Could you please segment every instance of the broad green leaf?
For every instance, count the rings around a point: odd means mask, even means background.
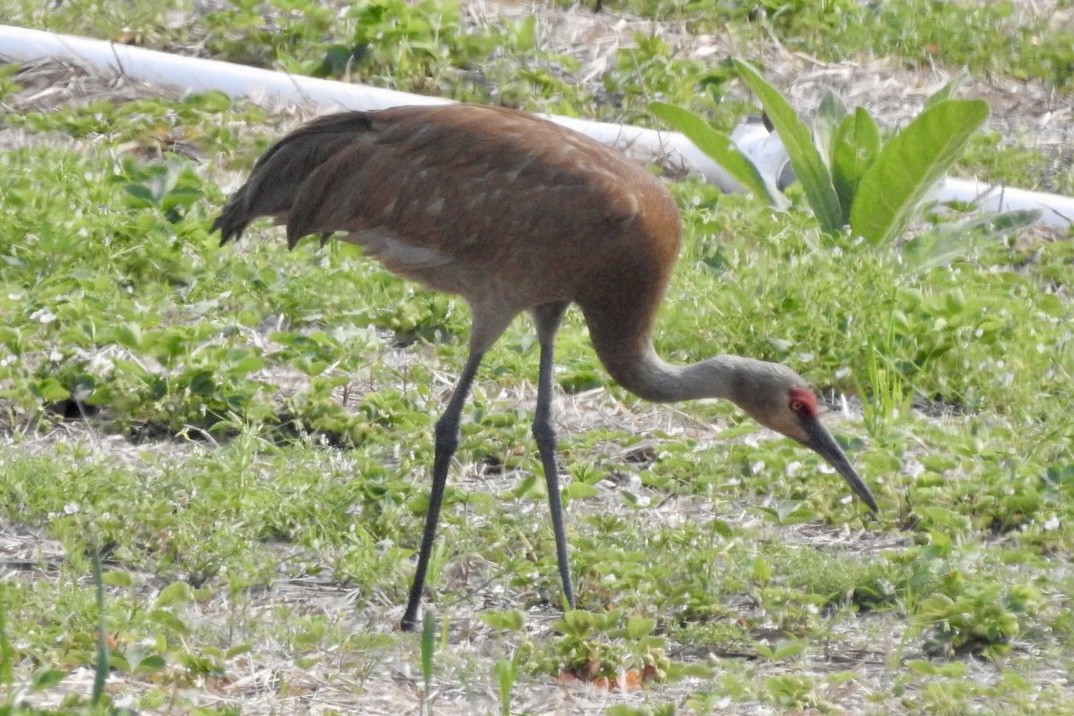
[[[652,114],[686,136],[690,141],[728,173],[748,191],[779,208],[786,208],[787,200],[771,181],[767,181],[748,158],[736,147],[730,136],[713,128],[703,117],[681,107],[663,102],[653,102],[648,106]]]
[[[501,711],[502,716],[509,716],[510,712],[510,693],[517,677],[517,664],[514,660],[500,659],[494,664],[494,673],[498,682]]]
[[[189,389],[192,394],[204,397],[211,396],[216,390],[216,385],[213,371],[207,370],[197,370],[190,376],[188,385]]]
[[[1009,234],[1028,227],[1039,219],[1041,214],[1039,210],[1020,210],[999,214],[991,213],[981,216],[976,216],[952,226],[940,226],[915,237],[903,245],[900,253],[903,267],[907,273],[924,272],[937,267],[946,266],[972,253],[987,243],[992,243]]]
[[[830,167],[833,159],[833,144],[837,134],[837,130],[847,115],[848,110],[840,98],[831,91],[827,91],[822,99],[815,116],[813,129],[814,143],[820,152],[822,158]]]
[[[146,186],[142,184],[127,184],[124,188],[131,198],[129,203],[131,207],[140,208],[146,208],[150,207],[154,204],[156,199],[152,191]]]
[[[774,658],[780,660],[785,660],[802,654],[805,650],[806,645],[804,641],[793,640],[789,640],[778,644],[773,653]]]
[[[561,492],[563,500],[568,502],[573,500],[590,499],[598,494],[597,488],[589,484],[578,482],[574,482],[564,487]]]
[[[122,347],[137,350],[143,347],[143,343],[144,337],[141,325],[134,322],[123,322],[113,327],[113,339]]]
[[[36,385],[32,386],[32,391],[45,402],[52,403],[66,400],[71,397],[70,392],[55,378],[50,376],[40,380]]]
[[[626,635],[628,639],[635,640],[639,639],[652,633],[656,626],[656,620],[649,618],[638,616],[633,616],[628,619],[626,627]]]
[[[189,627],[173,612],[165,609],[154,609],[150,614],[150,619],[160,627],[175,635],[184,636],[190,633]]]
[[[710,527],[713,532],[726,539],[732,538],[734,534],[734,529],[726,522],[718,518],[715,518],[710,521]]]
[[[831,150],[832,154],[831,168],[833,184],[839,198],[844,223],[848,223],[855,195],[863,175],[875,161],[881,149],[881,139],[879,131],[874,121],[867,111],[860,107],[851,115],[846,115],[837,127]]]
[[[524,625],[524,617],[521,611],[517,610],[496,610],[478,614],[479,619],[492,628],[501,630],[512,631],[520,630]]]
[[[537,477],[532,473],[527,475],[521,480],[517,486],[510,491],[510,494],[513,499],[520,499],[536,485]]]
[[[939,90],[930,96],[926,101],[924,106],[927,108],[946,100],[953,99],[955,94],[962,84],[966,76],[965,70],[956,75]]]
[[[227,353],[227,361],[234,361],[225,364],[227,374],[233,376],[244,376],[262,369],[265,364],[264,360],[258,355],[245,349],[233,349]]]
[[[770,564],[763,557],[759,557],[753,561],[753,579],[757,582],[762,584],[766,583],[771,579],[772,573]]]
[[[143,675],[150,674],[165,668],[166,662],[162,656],[156,654],[148,656],[143,659],[135,666],[134,673],[137,675]]]
[[[944,174],[962,152],[969,138],[989,116],[988,104],[981,100],[945,100],[925,110],[884,146],[876,160],[863,176],[852,206],[850,223],[853,231],[874,245],[890,242],[902,234],[928,192]]]
[[[44,667],[35,672],[32,676],[31,680],[30,689],[33,692],[38,692],[52,687],[59,683],[70,673],[66,670],[55,669]]]
[[[566,610],[563,615],[563,619],[557,622],[554,628],[570,636],[584,636],[593,630],[594,626],[594,615],[583,610],[575,610]]]
[[[435,648],[435,637],[436,617],[432,609],[426,608],[423,614],[421,641],[421,666],[427,694],[431,683],[433,672],[433,664]]]
[[[123,673],[131,673],[132,669],[130,663],[124,654],[112,652],[108,656],[108,669],[111,671],[115,671]]]
[[[734,63],[743,80],[760,101],[787,151],[793,170],[803,189],[823,232],[834,233],[840,231],[843,225],[839,202],[827,164],[812,141],[810,131],[783,96],[773,86],[766,82],[759,72],[747,62],[735,58]]]
[[[233,646],[225,651],[225,655],[224,656],[225,660],[229,660],[237,656],[252,652],[252,647],[246,643]]]
[[[176,581],[163,588],[157,596],[156,603],[158,607],[162,607],[187,604],[192,601],[191,588],[186,582]]]
[[[515,32],[514,41],[519,49],[527,51],[531,51],[537,47],[537,15],[528,15],[517,27]]]
[[[102,578],[106,585],[127,588],[133,586],[133,581],[130,573],[123,571],[111,571],[103,573]]]
[[[161,209],[166,211],[178,207],[188,208],[204,196],[204,192],[197,188],[193,187],[177,187],[164,195],[161,199]]]

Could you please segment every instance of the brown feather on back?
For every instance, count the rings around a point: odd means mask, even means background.
[[[340,232],[394,272],[443,291],[461,294],[482,314],[514,314],[548,302],[604,303],[586,316],[620,328],[633,327],[631,344],[645,341],[679,247],[678,209],[659,180],[617,151],[538,117],[503,108],[448,105],[335,114],[318,119],[286,136],[256,163],[247,182],[231,199],[212,228],[221,230],[223,243],[240,235],[252,219],[266,215],[286,225],[289,246],[307,234]],[[630,296],[614,296],[630,281]]]

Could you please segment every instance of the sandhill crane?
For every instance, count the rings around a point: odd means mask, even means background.
[[[318,118],[284,137],[258,160],[245,184],[232,196],[211,228],[221,232],[221,245],[240,236],[252,220],[265,215],[284,225],[290,248],[305,235],[345,232],[341,239],[359,245],[391,271],[440,291],[462,295],[473,312],[468,357],[450,400],[436,424],[431,493],[419,554],[402,628],[415,628],[449,466],[458,445],[460,414],[483,356],[519,312],[528,311],[535,325],[540,349],[536,407],[532,427],[545,477],[565,603],[575,606],[560,499],[555,434],[550,418],[553,390],[553,344],[562,316],[570,303],[579,305],[600,360],[617,383],[646,400],[664,402],[703,398],[730,399],[758,422],[807,446],[827,460],[874,513],[878,509],[872,494],[818,418],[817,398],[801,377],[783,365],[724,354],[685,367],[668,364],[654,352],[650,333],[680,245],[680,217],[672,198],[658,179],[614,149],[550,122],[512,110],[470,104],[344,112]]]

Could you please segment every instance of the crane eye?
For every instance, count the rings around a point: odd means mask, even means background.
[[[790,410],[795,413],[801,413],[805,408],[805,404],[802,400],[798,399],[792,399],[789,404]]]

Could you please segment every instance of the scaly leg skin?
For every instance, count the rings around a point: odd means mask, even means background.
[[[576,605],[569,562],[567,540],[564,527],[556,455],[556,435],[551,420],[551,409],[553,394],[553,360],[555,335],[568,304],[544,304],[534,310],[533,314],[537,329],[541,353],[539,370],[537,400],[532,430],[540,455],[545,476],[553,530],[555,538],[557,562],[563,589],[563,595],[569,609],[574,609]]]
[[[480,352],[471,352],[454,392],[444,412],[435,425],[435,446],[432,485],[417,566],[410,591],[406,610],[400,626],[403,631],[414,631],[418,625],[418,615],[427,571],[436,532],[448,471],[459,442],[459,429],[461,413],[484,353]]]

